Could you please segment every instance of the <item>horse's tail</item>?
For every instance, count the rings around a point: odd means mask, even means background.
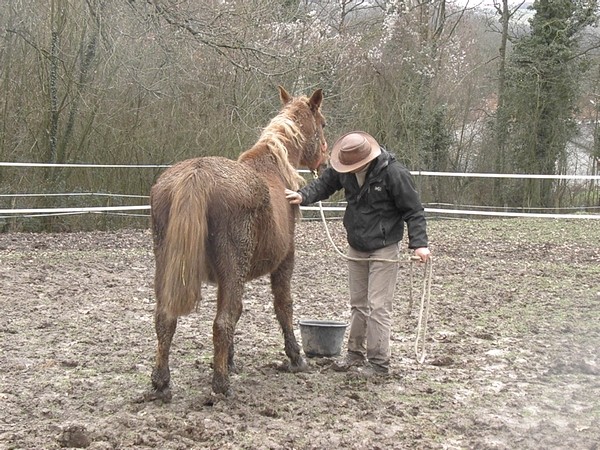
[[[188,314],[192,312],[201,299],[201,282],[206,279],[206,265],[205,245],[208,232],[207,211],[207,196],[206,185],[202,183],[197,173],[192,172],[172,185],[171,200],[168,223],[161,248],[162,252],[162,271],[163,278],[160,283],[161,308],[169,315],[175,317]]]

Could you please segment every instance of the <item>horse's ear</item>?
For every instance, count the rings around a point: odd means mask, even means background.
[[[293,98],[282,86],[278,86],[280,97],[282,104],[285,105],[289,103],[292,99]]]
[[[309,103],[310,107],[312,111],[316,111],[320,108],[323,98],[323,90],[321,89],[316,89],[310,98]]]

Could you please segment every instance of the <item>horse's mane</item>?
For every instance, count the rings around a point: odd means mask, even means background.
[[[305,145],[306,139],[299,126],[291,117],[291,108],[295,102],[288,105],[281,113],[274,117],[263,131],[257,143],[249,150],[240,155],[239,161],[247,161],[251,156],[259,153],[261,149],[266,149],[275,159],[278,168],[284,180],[286,185],[289,189],[296,190],[305,183],[304,178],[298,174],[297,169],[289,162],[289,156],[288,147],[293,147],[299,149]],[[301,98],[296,101],[303,101],[305,104],[307,99]]]

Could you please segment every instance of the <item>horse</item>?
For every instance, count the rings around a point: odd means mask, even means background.
[[[151,189],[150,195],[153,247],[156,265],[154,283],[156,300],[154,321],[157,343],[155,364],[151,376],[152,387],[148,400],[171,402],[169,353],[178,318],[194,311],[201,300],[201,283],[206,282],[217,285],[216,314],[213,323],[213,364],[212,389],[215,394],[231,395],[229,373],[235,371],[233,336],[243,309],[242,299],[245,282],[269,274],[275,314],[283,334],[285,352],[289,360],[287,367],[290,372],[306,371],[308,367],[293,332],[293,303],[291,293],[291,279],[294,266],[294,234],[299,208],[289,204],[284,193],[285,188],[297,190],[305,182],[296,169],[300,166],[315,170],[327,161],[327,146],[324,136],[325,119],[321,111],[322,89],[315,90],[311,96],[292,97],[283,87],[278,86],[282,108],[263,130],[257,142],[235,160],[217,156],[199,157],[177,163],[161,174]]]

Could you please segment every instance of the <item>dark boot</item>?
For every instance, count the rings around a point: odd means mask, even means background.
[[[334,361],[331,367],[334,371],[341,372],[347,372],[350,368],[355,367],[362,366],[365,362],[365,356],[361,354],[356,352],[348,351],[345,357],[341,359]]]
[[[368,379],[378,377],[387,377],[389,374],[389,368],[384,366],[383,366],[370,362],[362,367],[358,367],[355,371],[358,377]]]

